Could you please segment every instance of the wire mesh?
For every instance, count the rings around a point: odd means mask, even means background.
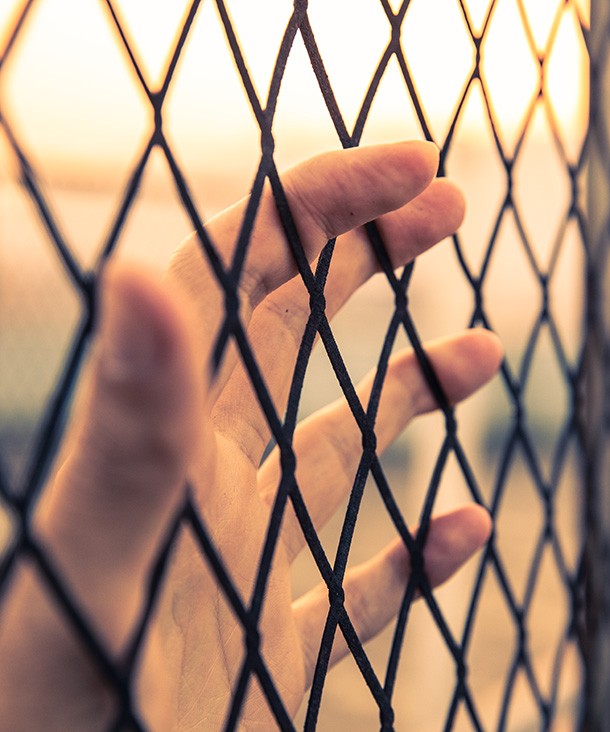
[[[577,726],[583,673],[580,661],[583,605],[581,502],[585,450],[584,427],[579,421],[585,349],[582,282],[590,253],[585,231],[585,134],[569,132],[551,86],[562,37],[569,37],[582,65],[588,21],[586,4],[572,0],[549,3],[547,16],[538,23],[530,4],[522,0],[439,3],[468,52],[452,98],[438,118],[430,109],[429,84],[409,46],[420,30],[422,2],[374,2],[387,33],[367,77],[363,99],[350,123],[333,81],[323,8],[297,0],[286,13],[266,96],[251,71],[237,3],[188,3],[162,70],[154,84],[122,5],[108,0],[97,4],[124,61],[124,72],[136,82],[146,111],[144,143],[131,152],[127,181],[120,191],[107,232],[87,265],[54,209],[41,163],[9,83],[22,54],[27,58],[28,28],[40,22],[35,14],[52,3],[17,2],[6,20],[0,52],[0,121],[10,182],[27,194],[45,246],[52,250],[64,273],[56,290],[66,289],[72,311],[54,381],[35,431],[23,438],[3,432],[0,491],[9,524],[0,572],[4,592],[24,556],[34,562],[48,590],[117,698],[113,728],[147,729],[131,687],[177,537],[189,534],[214,573],[244,637],[244,654],[223,728],[237,729],[249,686],[256,679],[280,729],[324,726],[330,656],[335,635],[342,632],[384,730],[405,728],[403,667],[415,676],[426,652],[417,656],[408,629],[417,592],[451,672],[443,695],[430,692],[419,719],[421,728],[486,729],[548,728],[565,718]],[[96,286],[107,260],[116,256],[150,170],[161,161],[167,169],[188,225],[196,231],[203,255],[214,271],[226,305],[226,317],[216,342],[215,359],[220,364],[228,346],[236,346],[282,455],[282,473],[250,598],[242,596],[191,495],[171,526],[155,564],[145,605],[125,664],[118,665],[82,613],[68,585],[29,525],[53,462],[94,327]],[[508,336],[511,344],[495,388],[496,419],[485,426],[492,456],[483,467],[428,361],[416,325],[420,317],[414,297],[422,264],[395,273],[376,225],[366,227],[392,304],[387,329],[376,351],[377,378],[369,404],[361,404],[335,329],[325,315],[324,284],[332,263],[334,242],[329,242],[313,271],[301,243],[276,164],[284,133],[278,118],[290,85],[291,58],[304,49],[336,141],[345,148],[361,145],[375,124],[375,105],[390,74],[397,74],[409,103],[404,110],[414,135],[436,141],[441,151],[439,174],[458,174],[470,165],[489,181],[475,183],[492,197],[475,193],[475,224],[453,236],[452,262],[466,290],[464,326],[485,326]],[[172,90],[180,78],[181,64],[206,6],[213,7],[243,92],[260,141],[250,187],[251,197],[232,261],[224,263],[208,233],[200,199],[170,124]],[[298,355],[287,412],[278,415],[240,317],[239,286],[264,183],[272,188],[285,237],[310,298],[311,310]],[[282,518],[289,503],[295,511],[318,573],[329,589],[329,609],[311,689],[298,722],[291,720],[260,646],[259,625]],[[362,433],[362,452],[336,545],[328,547],[318,537],[296,477],[293,442],[302,392],[316,335],[320,339],[339,386]],[[409,548],[413,569],[381,663],[374,661],[362,645],[344,605],[343,582],[356,529],[368,519],[359,508],[371,493],[378,495],[393,529]],[[413,347],[443,416],[433,438],[425,437],[434,452],[417,506],[406,512],[401,490],[376,452],[375,416],[391,352],[405,336]],[[466,612],[456,623],[447,605],[430,587],[422,565],[422,551],[433,511],[441,506],[448,477],[461,483],[468,500],[487,506],[497,527],[461,595]],[[491,61],[501,33],[509,34],[516,76],[520,58],[527,70],[517,79],[519,115],[513,126],[503,118],[503,79]],[[484,614],[495,616],[499,632],[487,636],[482,654],[504,658],[491,703],[480,683],[488,668],[475,647]],[[471,115],[482,120],[478,159],[463,130]],[[515,573],[511,549],[516,543],[525,546],[520,575]],[[500,300],[519,306],[516,325],[497,307]],[[13,381],[25,375],[14,360],[4,368]],[[540,625],[554,627],[551,642],[542,649]],[[277,15],[269,8],[258,19],[262,27]],[[54,306],[40,290],[35,308]],[[434,47],[444,73],[452,62]],[[421,527],[416,537],[406,527],[414,518]],[[359,12],[344,8],[344,25]],[[546,208],[540,225],[531,211]],[[334,38],[342,29],[328,21]],[[538,196],[545,187],[552,193],[546,200]],[[607,18],[601,36],[607,48]],[[604,50],[598,70],[608,65]],[[526,525],[524,513],[536,518]]]
[[[587,668],[586,701],[583,727],[587,729],[602,729],[607,726],[610,713],[606,693],[608,673],[608,652],[606,623],[608,605],[606,591],[607,501],[604,497],[607,493],[607,356],[608,352],[606,304],[607,258],[609,226],[608,195],[608,174],[609,166],[608,113],[603,101],[607,86],[609,60],[610,18],[607,7],[599,2],[592,7],[594,21],[588,43],[591,62],[591,105],[589,147],[588,245],[591,250],[588,277],[589,303],[589,335],[585,377],[588,388],[587,408],[584,419],[587,443],[587,541],[586,554],[587,630],[583,643]]]

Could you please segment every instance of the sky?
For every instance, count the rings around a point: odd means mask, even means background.
[[[151,116],[146,96],[117,37],[108,8],[102,0],[38,0],[33,6],[20,37],[3,70],[0,90],[4,114],[32,154],[43,160],[49,176],[84,165],[102,180],[118,165],[137,156],[149,135]],[[514,142],[539,85],[539,68],[532,52],[549,52],[545,67],[545,90],[562,139],[580,141],[587,120],[587,63],[577,12],[587,21],[587,0],[524,0],[521,5],[515,0],[497,0],[481,50],[486,90],[508,149]],[[180,157],[207,168],[235,164],[251,147],[257,148],[260,135],[231,57],[215,2],[206,0],[200,7],[168,93],[164,111],[164,128]],[[475,50],[457,0],[412,0],[403,26],[402,45],[436,141],[442,143],[475,61]],[[348,130],[352,128],[376,66],[390,38],[390,25],[380,3],[368,0],[310,0],[309,18]],[[291,163],[325,147],[338,147],[337,137],[331,125],[301,39],[297,36],[285,73],[274,124],[280,162]],[[115,6],[151,89],[158,88],[187,8],[184,2],[117,0]],[[292,10],[291,0],[228,0],[227,5],[256,90],[264,104],[279,45]],[[363,142],[386,141],[421,135],[396,58],[390,59],[365,129]],[[462,135],[476,141],[486,123],[482,111],[467,110],[464,115]],[[0,0],[0,40],[6,37],[21,0]],[[467,10],[474,33],[480,33],[490,0],[468,0]]]

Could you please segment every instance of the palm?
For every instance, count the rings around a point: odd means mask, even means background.
[[[234,611],[195,546],[188,541],[183,542],[174,570],[177,579],[164,597],[165,630],[162,659],[179,658],[174,666],[180,670],[175,693],[177,729],[222,729],[244,660],[244,636]],[[216,467],[217,487],[225,502],[221,508],[222,521],[215,525],[205,521],[214,542],[230,571],[232,579],[245,603],[250,599],[268,523],[269,509],[256,490],[256,472],[248,458],[239,453],[232,444],[220,437],[217,442]],[[283,673],[282,700],[289,714],[296,713],[306,687],[306,681],[301,642],[291,608],[289,564],[283,546],[276,549],[273,566],[267,585],[264,610],[259,627],[263,640],[262,649],[267,667],[274,678],[279,679],[281,671],[292,669],[288,680]],[[252,679],[241,719],[249,729],[273,729],[272,717],[258,683]],[[166,663],[159,668],[162,675],[166,673]],[[247,531],[244,531],[244,516],[247,516]]]

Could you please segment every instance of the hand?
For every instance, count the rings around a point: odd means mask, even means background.
[[[101,641],[119,667],[142,609],[150,568],[190,483],[196,505],[244,601],[248,605],[281,469],[277,450],[258,468],[271,434],[233,345],[214,380],[207,368],[224,312],[224,299],[194,236],[176,253],[164,284],[135,268],[110,266],[103,277],[100,326],[83,394],[61,453],[63,462],[50,481],[34,519],[35,536],[61,573]],[[400,266],[455,230],[464,214],[461,194],[446,180],[433,180],[438,160],[434,147],[425,143],[404,143],[325,154],[288,172],[282,179],[307,257],[313,262],[328,239],[339,235],[325,291],[329,319],[378,268],[360,225],[376,218],[394,266]],[[188,530],[181,532],[136,677],[137,710],[153,730],[221,730],[243,659],[243,637],[235,616]],[[54,601],[34,563],[19,563],[3,601],[0,635],[0,723],[6,730],[106,730],[120,706]],[[283,414],[298,345],[309,313],[309,298],[286,245],[272,195],[265,190],[241,279],[241,318],[277,409]],[[260,622],[262,655],[289,715],[295,713],[311,680],[329,603],[325,586],[292,601],[289,566],[306,542],[290,504],[284,518]],[[339,401],[304,421],[294,434],[298,483],[315,526],[322,527],[349,491],[361,452],[361,437],[345,401]],[[361,639],[375,635],[397,612],[409,574],[409,554],[399,539],[365,564],[349,571],[344,581],[347,611]],[[474,331],[429,345],[426,351],[452,403],[468,396],[495,373],[502,355],[496,336],[484,331]],[[471,505],[432,521],[424,553],[428,579],[433,586],[448,578],[488,537],[491,522],[483,508]],[[379,453],[398,435],[413,416],[436,408],[413,353],[403,352],[391,359],[376,422]],[[207,229],[225,261],[230,262],[246,205],[244,201],[210,222]],[[239,724],[246,730],[269,730],[276,725],[256,679],[251,681]],[[342,635],[337,632],[331,664],[348,652]],[[365,406],[372,381],[370,376],[358,388]]]

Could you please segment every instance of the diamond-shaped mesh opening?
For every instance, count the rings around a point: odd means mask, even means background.
[[[537,500],[538,488],[536,482],[529,473],[527,459],[522,450],[514,450],[498,493],[498,501],[495,514],[496,536],[496,545],[502,557],[510,553],[510,562],[504,563],[506,580],[515,596],[522,602],[525,594],[527,582],[540,538],[544,528],[544,517],[543,508]],[[531,515],[527,523],[519,521],[524,505],[530,506]],[[518,547],[518,551],[511,551],[511,547]]]
[[[501,158],[497,155],[493,132],[480,83],[476,79],[470,86],[455,130],[453,143],[447,157],[447,174],[460,185],[468,202],[466,217],[460,229],[459,237],[469,244],[463,248],[463,256],[468,263],[472,272],[478,275],[489,259],[491,239],[506,197],[506,173]],[[486,179],[486,186],[479,186],[480,179]]]
[[[184,240],[192,231],[192,225],[179,199],[174,193],[172,175],[166,160],[159,149],[153,149],[141,179],[138,194],[130,208],[113,247],[113,257],[131,262],[138,261],[146,265],[157,266],[160,261],[167,261],[175,249],[171,242]]]
[[[564,603],[565,597],[562,591],[563,579],[558,569],[551,546],[547,546],[543,551],[539,571],[536,577],[536,585],[528,610],[527,624],[534,674],[544,696],[550,699],[555,669],[555,662],[567,632],[569,632],[569,607]]]
[[[534,256],[540,271],[547,271],[555,242],[563,224],[570,205],[570,177],[563,158],[553,145],[552,133],[542,105],[538,104],[535,108],[521,148],[514,172],[515,188],[515,202],[525,234],[532,245]],[[545,214],[544,219],[538,214],[542,210]]]
[[[5,460],[14,485],[27,468],[37,433],[43,426],[44,414],[82,316],[82,305],[77,292],[67,286],[61,262],[48,237],[32,216],[32,204],[20,186],[8,181],[3,187],[0,224],[0,319],[2,323],[3,341],[0,351],[0,401],[3,418],[2,427]],[[24,260],[19,249],[12,244],[21,236],[26,237],[30,256]],[[32,289],[39,290],[40,298],[32,299]]]
[[[469,645],[467,659],[470,672],[470,681],[474,696],[478,699],[482,726],[485,729],[497,727],[502,707],[506,683],[510,680],[517,647],[518,632],[511,609],[502,586],[502,580],[491,570],[483,579],[476,616],[473,620],[472,635]],[[495,649],[496,653],[489,653],[490,646]]]
[[[595,514],[582,510],[584,486],[604,449],[591,452],[590,426],[583,424],[583,382],[591,393],[607,376],[607,313],[599,312],[607,269],[609,128],[602,101],[610,76],[610,15],[600,2],[590,30],[587,1],[470,0],[248,3],[242,0],[143,4],[124,0],[72,4],[17,0],[0,9],[0,289],[2,429],[0,433],[0,582],[4,607],[18,606],[20,574],[31,565],[37,588],[110,700],[98,719],[110,729],[170,728],[176,721],[155,719],[168,689],[152,683],[146,672],[169,642],[179,645],[178,727],[294,729],[550,729],[554,722],[578,726],[587,659],[595,670],[601,663],[583,629],[583,513],[590,521],[589,571],[606,545]],[[234,500],[243,482],[253,482],[258,460],[231,461],[221,513],[210,509],[201,487],[213,479],[194,470],[181,503],[167,520],[130,621],[129,643],[119,659],[72,566],[35,522],[54,495],[47,485],[95,326],[97,284],[109,259],[159,263],[193,229],[197,266],[206,271],[209,301],[226,309],[215,334],[214,367],[237,357],[229,397],[241,405],[258,404],[260,441],[268,456],[260,471],[264,502],[250,494],[242,506]],[[406,138],[431,138],[440,148],[440,170],[462,183],[470,206],[463,229],[413,266],[393,271],[379,227],[370,224],[359,238],[332,240],[308,262],[303,234],[278,170],[320,151]],[[472,325],[496,329],[508,355],[495,382],[463,409],[450,406],[420,340]],[[301,317],[272,354],[246,323],[240,289],[256,262],[256,227],[264,216],[263,188],[271,189],[289,282],[290,307],[280,310],[271,295],[266,302],[280,329],[292,307]],[[486,506],[497,527],[484,550],[442,590],[433,591],[421,559],[433,515],[463,502]],[[395,412],[408,412],[407,399],[394,389],[403,347],[414,349],[410,383],[419,378],[440,410],[406,427],[407,418],[383,435],[388,398]],[[349,573],[380,549],[401,555],[399,578],[386,575],[395,564],[374,557],[366,584],[388,626],[374,642],[364,645],[371,600]],[[368,246],[380,270],[330,323],[356,246]],[[211,604],[221,643],[212,650],[190,625],[200,618],[183,607]],[[249,194],[223,247],[213,215],[235,199]],[[227,421],[222,400],[215,413],[219,445],[239,428],[240,414]],[[592,129],[587,138],[587,43],[593,59]],[[593,403],[593,437],[603,440],[605,409]],[[289,593],[314,609],[294,625]],[[293,580],[276,570],[299,548]],[[587,159],[593,189],[591,212],[585,210]],[[283,367],[284,396],[268,386]],[[283,544],[285,526],[292,526],[300,546]],[[323,484],[328,508],[312,499]],[[336,399],[323,422],[314,413]],[[261,531],[253,537],[245,529],[260,519]],[[354,386],[371,371],[368,388]]]
[[[528,244],[521,235],[519,221],[512,210],[506,210],[503,214],[497,230],[484,280],[483,291],[487,322],[500,336],[507,345],[507,365],[516,373],[521,369],[528,347],[532,342],[532,334],[537,327],[540,312],[543,305],[543,296]],[[510,311],[502,308],[500,304],[508,297],[518,299],[522,306],[519,319],[515,319]]]

